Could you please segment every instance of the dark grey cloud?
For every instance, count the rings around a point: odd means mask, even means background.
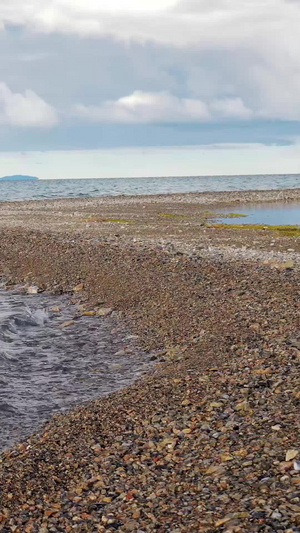
[[[181,93],[185,92],[186,75],[182,66],[182,53],[150,43],[146,45],[135,43],[124,44],[113,39],[82,39],[76,36],[64,36],[57,34],[46,35],[32,34],[20,28],[19,30],[0,32],[0,70],[2,78],[15,91],[21,91],[27,86],[57,106],[65,108],[75,103],[96,104],[110,98],[114,99],[131,92],[138,88],[142,90],[159,91],[166,87],[172,92]]]
[[[26,95],[27,89],[39,99],[42,111],[53,109],[52,131],[30,132],[25,140],[24,132],[11,129],[2,142],[10,149],[23,143],[27,146],[75,147],[162,144],[193,144],[206,142],[221,142],[229,137],[233,143],[239,138],[246,141],[280,142],[290,135],[296,136],[300,117],[300,47],[298,35],[300,19],[300,2],[283,0],[183,0],[179,2],[169,2],[170,10],[147,13],[109,13],[107,2],[92,0],[54,0],[51,5],[43,0],[38,1],[2,0],[0,8],[0,18],[6,29],[0,32],[0,80],[15,102],[15,95]],[[116,121],[135,122],[134,125],[108,124]],[[193,124],[195,120],[200,122],[207,119],[207,124]],[[88,123],[97,119],[99,124]]]
[[[11,127],[0,128],[1,151],[58,150],[77,150],[109,148],[115,147],[156,146],[206,145],[220,143],[251,143],[256,142],[266,145],[281,145],[292,144],[294,138],[299,137],[300,122],[279,122],[270,124],[269,122],[242,122],[233,124],[189,124],[157,125],[131,125],[73,124],[69,125],[62,123],[59,128],[39,131],[31,130],[24,131]]]

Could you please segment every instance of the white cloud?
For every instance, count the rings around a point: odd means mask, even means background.
[[[108,123],[123,123],[132,124],[192,122],[208,122],[223,119],[237,119],[242,120],[251,118],[253,114],[251,110],[246,107],[240,98],[228,98],[206,102],[198,99],[184,98],[180,98],[172,95],[167,92],[151,93],[140,91],[134,91],[132,94],[121,98],[115,101],[107,101],[99,106],[90,106],[78,105],[75,110],[77,116],[90,121]]]
[[[2,24],[19,24],[38,31],[59,31],[65,33],[71,33],[83,35],[95,35],[112,34],[118,36],[122,23],[129,27],[133,24],[139,24],[139,18],[144,19],[149,16],[160,14],[177,5],[177,0],[111,0],[107,3],[107,0],[52,0],[49,4],[48,0],[1,0],[0,9],[0,29]],[[129,32],[127,28],[123,36],[125,38],[130,38]],[[117,24],[116,32],[112,28]]]
[[[150,40],[171,45],[204,47],[214,45],[234,45],[255,44],[255,38],[268,43],[271,38],[275,43],[280,41],[286,50],[293,38],[299,52],[298,30],[300,19],[300,3],[285,0],[141,0],[62,0],[25,0],[0,0],[0,23],[20,24],[41,31],[56,31],[91,36],[111,35],[119,39],[132,39],[144,42]]]
[[[186,66],[183,59],[181,67],[187,78],[185,88],[186,98],[177,98],[164,93],[169,87],[163,86],[152,102],[137,102],[137,92],[129,96],[133,105],[121,98],[115,102],[108,101],[98,107],[81,107],[78,112],[90,119],[94,113],[95,120],[121,122],[158,122],[165,117],[171,121],[171,109],[175,120],[205,120],[209,117],[278,120],[300,120],[300,2],[288,0],[109,0],[23,0],[0,0],[0,28],[6,24],[19,24],[34,32],[49,33],[55,32],[67,35],[78,35],[82,37],[111,37],[120,42],[134,41],[142,44],[153,42],[161,46],[173,47],[183,53],[194,51],[197,55]],[[151,73],[151,63],[146,67]],[[149,94],[144,86],[144,95]]]
[[[128,123],[152,123],[192,121],[198,121],[202,122],[210,119],[207,106],[199,100],[180,98],[173,96],[166,92],[150,93],[135,90],[132,94],[121,98],[115,101],[107,101],[99,107],[78,105],[76,109],[77,115],[86,119],[97,122]]]
[[[80,0],[59,0],[57,3],[60,7],[69,8],[71,3],[72,8],[81,11],[94,13],[99,11],[108,12],[118,12],[125,13],[129,12],[134,13],[147,13],[168,10],[166,9],[172,8],[177,5],[177,0],[110,0],[108,3],[107,0],[84,0],[86,1]]]
[[[241,98],[222,98],[224,99],[215,100],[210,104],[210,108],[217,118],[223,118],[245,120],[252,118],[254,118],[254,112],[247,108]]]
[[[22,127],[51,127],[58,123],[58,116],[54,108],[49,105],[34,92],[30,90],[26,90],[24,94],[18,93],[13,93],[5,83],[0,82],[0,124],[4,124]]]

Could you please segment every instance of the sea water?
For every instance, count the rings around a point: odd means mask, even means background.
[[[300,188],[300,174],[288,174],[286,175],[251,175],[192,177],[129,178],[101,179],[72,179],[58,180],[54,179],[34,181],[20,181],[16,182],[0,181],[0,201],[39,200],[43,199],[110,196],[121,195],[144,195],[178,193],[214,191],[237,191]]]

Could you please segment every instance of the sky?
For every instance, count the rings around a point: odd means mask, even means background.
[[[272,173],[300,173],[300,0],[109,0],[0,0],[0,175],[24,173],[44,178],[61,178]]]

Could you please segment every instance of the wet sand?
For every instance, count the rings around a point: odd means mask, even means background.
[[[8,284],[38,285],[42,290],[71,293],[74,301],[92,308],[101,302],[113,309],[141,340],[144,350],[156,350],[158,358],[154,372],[123,391],[76,409],[65,415],[56,415],[41,432],[2,455],[0,464],[1,496],[0,530],[17,532],[106,531],[162,532],[275,531],[297,532],[300,526],[299,401],[300,380],[299,287],[299,239],[261,230],[238,230],[210,227],[206,211],[232,203],[233,207],[246,201],[296,201],[300,191],[269,192],[78,200],[2,204],[0,220],[0,269]],[[82,284],[82,291],[73,290]]]

